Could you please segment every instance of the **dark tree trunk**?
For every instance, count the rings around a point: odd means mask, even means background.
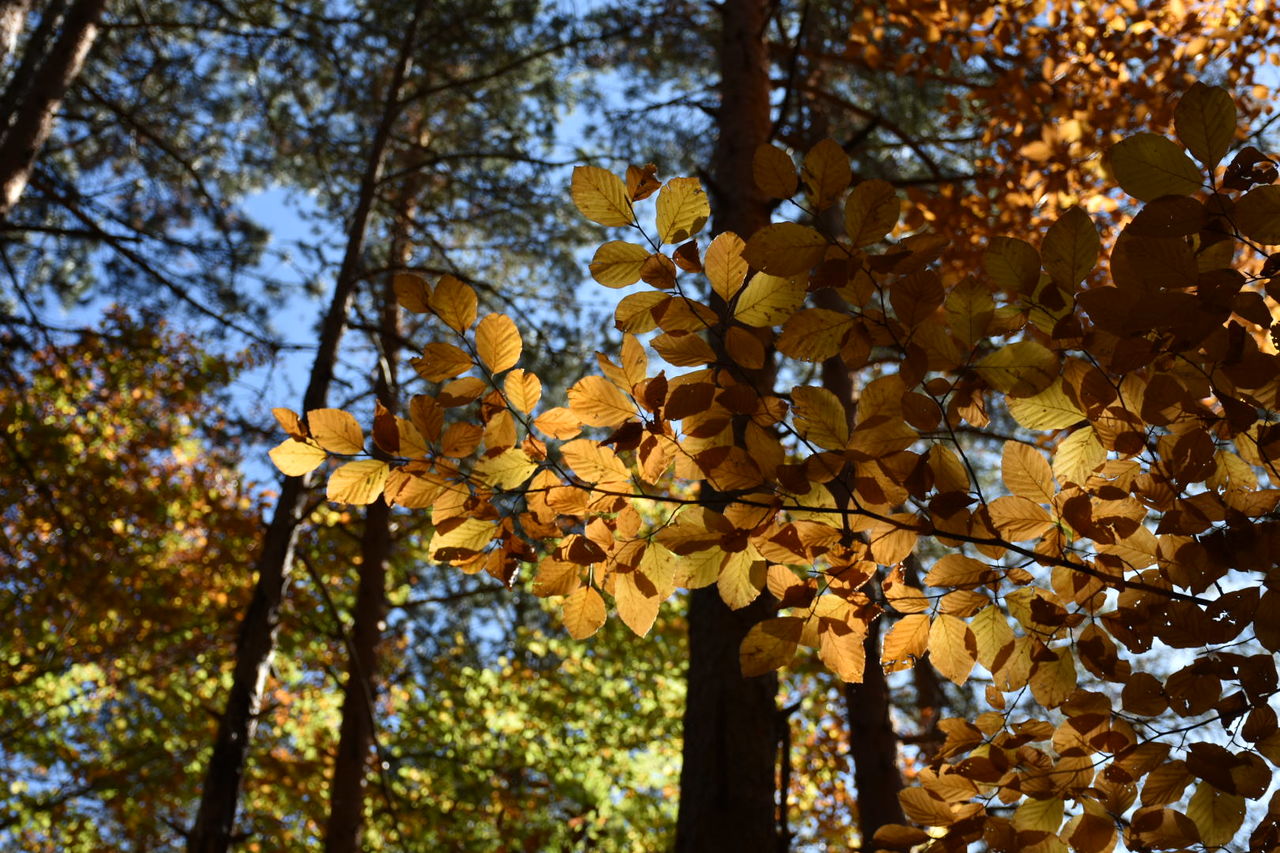
[[[682,853],[775,851],[775,763],[777,755],[776,676],[742,678],[739,661],[739,645],[752,625],[773,614],[775,604],[766,591],[753,605],[735,612],[724,603],[715,587],[693,591],[689,605],[690,655],[676,849]],[[770,10],[769,0],[726,0],[721,10],[723,23],[719,55],[721,79],[712,193],[716,231],[732,231],[745,238],[769,222],[770,205],[754,185],[751,163],[757,146],[768,141],[771,128],[769,62],[764,36]]]
[[[7,219],[24,191],[40,151],[51,132],[55,116],[69,88],[81,70],[83,63],[97,36],[99,22],[108,0],[76,0],[66,11],[56,36],[27,79],[14,79],[11,85],[24,87],[23,95],[10,106],[11,114],[0,117],[4,125],[3,136],[0,140],[0,222]],[[17,15],[20,23],[24,4],[9,2],[0,6],[0,14]]]
[[[294,546],[312,478],[286,478],[255,569],[258,582],[240,628],[232,685],[220,722],[202,791],[196,822],[187,840],[191,853],[224,853],[230,845],[241,783],[276,642],[281,607],[293,561]],[[303,412],[324,407],[333,377],[339,346],[345,330],[358,276],[368,224],[393,127],[401,111],[401,91],[410,67],[422,4],[418,6],[402,42],[386,94],[382,116],[373,136],[332,299],[322,323],[320,339],[303,402]]]
[[[870,840],[881,826],[892,823],[904,823],[905,819],[897,796],[902,787],[898,758],[898,740],[890,718],[891,699],[887,679],[879,663],[881,621],[876,619],[869,627],[865,648],[867,662],[863,684],[846,684],[845,691],[848,709],[850,751],[853,761],[862,849],[875,849]]]

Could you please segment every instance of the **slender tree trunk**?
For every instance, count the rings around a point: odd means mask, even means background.
[[[853,760],[862,850],[876,849],[871,841],[876,831],[885,824],[906,822],[897,796],[903,785],[898,762],[898,741],[890,717],[891,698],[886,677],[879,663],[881,620],[876,620],[869,627],[864,646],[867,663],[862,684],[845,684],[845,693],[848,710],[850,752]]]
[[[292,565],[295,543],[312,477],[286,478],[255,569],[258,582],[241,624],[231,689],[220,722],[204,783],[196,821],[187,841],[191,853],[225,853],[231,841],[240,787],[275,646],[282,602]],[[325,406],[356,285],[368,225],[393,127],[402,109],[401,92],[411,64],[423,2],[419,3],[407,28],[386,93],[382,116],[373,136],[331,303],[322,322],[319,344],[303,401],[303,412]]]
[[[29,81],[15,80],[15,85],[26,85],[25,95],[14,107],[13,115],[1,117],[7,125],[0,143],[0,222],[6,220],[24,191],[39,153],[52,130],[54,118],[68,89],[79,73],[85,59],[97,36],[99,22],[108,0],[76,0],[65,13],[59,33]],[[21,4],[6,3],[5,8]]]
[[[748,679],[740,675],[739,645],[752,625],[774,613],[775,603],[766,591],[752,606],[732,612],[713,586],[691,592],[689,607],[690,654],[676,848],[681,853],[775,851],[775,761],[777,754],[776,699],[777,681],[774,674]],[[768,55],[764,37],[770,10],[769,0],[726,0],[721,9],[723,23],[719,53],[721,78],[717,144],[713,164],[713,198],[716,231],[732,231],[745,238],[769,222],[770,206],[754,184],[751,165],[756,147],[768,141],[770,130],[770,88]]]
[[[370,757],[376,744],[376,699],[379,681],[379,648],[387,609],[386,577],[393,544],[390,509],[381,497],[367,509],[362,539],[357,596],[350,642],[348,674],[344,692],[341,727],[330,793],[330,806],[324,846],[329,853],[353,853],[361,849],[360,842]],[[399,358],[400,316],[393,284],[394,274],[385,276],[379,303],[378,365],[374,383],[375,397],[389,410],[396,411],[399,394],[395,368]],[[412,252],[408,234],[419,186],[415,181],[401,193],[399,220],[391,251],[392,266],[406,264]]]
[[[26,18],[30,10],[31,0],[0,0],[0,71],[8,64],[11,56],[15,53],[18,41],[25,24]]]

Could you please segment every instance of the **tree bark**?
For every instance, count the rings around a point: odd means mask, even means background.
[[[853,760],[862,849],[873,850],[872,837],[881,826],[892,823],[904,823],[905,819],[897,796],[903,785],[898,765],[898,740],[890,718],[891,699],[887,679],[879,663],[881,620],[876,620],[869,627],[864,646],[867,662],[863,683],[845,685],[845,692],[848,710],[850,752]]]
[[[108,0],[76,0],[67,10],[58,34],[29,81],[15,80],[14,85],[26,85],[25,96],[15,104],[13,115],[3,117],[5,128],[0,144],[0,222],[6,220],[24,191],[39,153],[51,132],[55,116],[68,89],[79,73],[97,35],[99,23]],[[8,2],[5,6],[21,5]]]
[[[689,601],[689,663],[676,850],[685,853],[721,850],[749,853],[776,850],[775,809],[775,762],[777,754],[776,700],[777,680],[774,674],[748,679],[740,675],[739,646],[751,626],[774,613],[775,603],[766,591],[749,607],[734,612],[724,603],[715,587],[692,591]],[[764,36],[769,16],[769,0],[726,0],[721,9],[723,23],[719,48],[720,94],[712,183],[713,212],[716,231],[732,231],[745,238],[769,222],[769,202],[756,187],[751,173],[755,148],[768,141],[771,128],[769,62]]]
[[[190,853],[225,853],[231,842],[240,787],[275,646],[281,608],[293,560],[295,542],[313,477],[286,477],[256,566],[257,584],[241,624],[231,689],[221,719],[207,770],[196,821],[187,841]],[[373,136],[330,306],[323,318],[319,343],[303,401],[304,412],[325,406],[357,281],[368,226],[393,127],[402,109],[401,92],[410,68],[423,2],[419,2],[401,43],[379,123]]]
[[[18,41],[25,24],[32,0],[0,0],[0,70],[7,66],[10,57],[15,53]]]

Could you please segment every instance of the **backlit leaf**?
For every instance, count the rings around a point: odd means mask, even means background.
[[[702,230],[710,215],[709,201],[698,178],[674,178],[663,187],[659,194],[657,202],[657,229],[660,243],[675,243],[687,240]]]
[[[606,607],[603,599],[593,587],[585,586],[577,589],[566,598],[563,605],[562,615],[566,629],[574,639],[581,640],[589,637],[596,633],[606,620]]]
[[[539,378],[535,375],[522,369],[516,369],[508,373],[504,382],[504,390],[508,400],[513,407],[523,413],[530,414],[541,398],[542,390],[542,384]]]
[[[998,236],[991,240],[983,256],[984,269],[994,282],[1004,291],[1011,294],[1026,293],[1033,291],[1039,278],[1041,263],[1039,252],[1030,244],[1020,239]]]
[[[1079,206],[1073,206],[1063,213],[1049,229],[1042,244],[1041,251],[1044,267],[1055,284],[1066,292],[1071,293],[1092,271],[1098,259],[1100,248],[1100,241],[1096,227],[1088,215]]]
[[[417,314],[424,314],[430,312],[430,289],[426,279],[416,273],[400,272],[394,275],[392,283],[397,303],[407,311]]]
[[[634,416],[635,409],[631,400],[619,390],[617,386],[600,376],[587,376],[575,383],[568,391],[569,407],[582,423],[590,426],[609,427],[616,427]]]
[[[927,614],[911,614],[900,618],[887,633],[884,638],[881,652],[882,662],[887,672],[911,668],[916,660],[924,655],[928,646],[930,631],[930,620]]]
[[[785,278],[761,272],[754,275],[738,296],[734,314],[735,319],[749,326],[763,327],[784,323],[804,302],[806,287],[802,281],[796,278]]]
[[[802,175],[810,202],[815,210],[821,211],[835,202],[848,186],[852,178],[852,172],[848,156],[837,142],[828,138],[820,141],[806,154],[803,164]]]
[[[821,362],[836,355],[840,352],[845,336],[854,324],[854,319],[847,314],[820,308],[800,310],[785,321],[783,330],[777,341],[778,350],[789,357],[808,362]]]
[[[1235,137],[1237,113],[1233,99],[1225,89],[1196,82],[1179,100],[1175,110],[1175,126],[1178,137],[1191,153],[1207,168],[1212,170],[1227,153]]]
[[[648,633],[656,619],[659,608],[665,597],[648,577],[638,569],[630,572],[619,572],[614,575],[614,596],[619,618],[638,636],[644,637]]]
[[[347,455],[364,453],[364,437],[360,426],[354,416],[343,410],[327,408],[308,411],[307,420],[312,436],[321,447],[330,452]]]
[[[1028,445],[1013,441],[1006,441],[1002,453],[1002,479],[1008,489],[1014,494],[1038,503],[1051,503],[1055,492],[1052,481],[1052,469],[1041,453]]]
[[[370,504],[380,496],[387,478],[388,470],[387,464],[379,460],[358,460],[341,465],[330,475],[327,486],[327,499],[333,502],[360,505]]]
[[[1234,213],[1234,221],[1244,235],[1250,239],[1262,244],[1271,245],[1280,244],[1280,186],[1271,185],[1253,188],[1237,201]]]
[[[512,446],[496,456],[485,458],[478,462],[473,470],[474,475],[483,483],[496,488],[515,489],[531,477],[537,469],[537,463],[531,459],[523,449]]]
[[[592,277],[600,284],[616,288],[628,286],[640,280],[642,267],[651,254],[646,247],[624,241],[611,241],[603,244],[597,250],[589,266]]]
[[[1060,378],[1037,394],[1028,397],[1010,398],[1006,401],[1011,416],[1024,428],[1035,430],[1054,430],[1073,426],[1085,420],[1085,416],[1066,394]]]
[[[573,172],[571,187],[571,196],[580,213],[589,220],[605,226],[624,226],[634,224],[634,215],[625,185],[621,179],[607,170],[592,166],[576,166]]]
[[[1106,451],[1098,439],[1092,427],[1085,427],[1074,432],[1061,441],[1055,453],[1052,464],[1054,474],[1059,483],[1085,483],[1089,474],[1106,460]]]
[[[731,232],[723,232],[716,237],[708,247],[703,261],[705,272],[714,292],[726,301],[730,300],[743,286],[749,267],[742,255],[746,245],[741,238]]]
[[[802,438],[825,450],[843,450],[849,440],[848,416],[844,407],[836,396],[825,388],[806,386],[798,386],[791,391],[796,430]]]
[[[791,276],[807,271],[822,260],[829,244],[826,238],[813,228],[792,221],[765,226],[748,239],[743,255],[752,267],[775,276]]]
[[[963,684],[967,679],[977,658],[977,643],[974,634],[965,622],[951,615],[941,614],[934,618],[929,633],[928,648],[930,661],[936,670],[945,677],[957,684]]]
[[[478,299],[473,289],[453,276],[447,274],[442,277],[431,294],[429,302],[432,311],[454,331],[460,333],[466,331],[475,321],[477,315]]]
[[[872,179],[857,184],[845,204],[844,217],[845,229],[857,249],[884,239],[897,224],[901,210],[901,204],[893,188],[887,181]]]
[[[1012,343],[982,358],[974,368],[993,388],[1014,397],[1026,397],[1039,393],[1052,384],[1058,378],[1058,356],[1036,341],[1027,340]]]
[[[1243,824],[1246,804],[1244,797],[1234,794],[1223,793],[1207,782],[1202,781],[1198,785],[1187,806],[1187,815],[1199,830],[1201,842],[1208,847],[1216,847],[1229,843]]]
[[[479,356],[492,373],[498,373],[513,367],[519,360],[522,350],[522,340],[518,329],[512,319],[504,314],[488,314],[478,325],[476,331],[476,345]]]
[[[765,195],[775,198],[788,198],[796,192],[798,181],[794,164],[790,156],[779,148],[769,144],[759,145],[753,155],[753,177],[757,186]]]
[[[455,377],[471,369],[474,365],[470,355],[454,345],[443,342],[427,343],[420,358],[412,359],[411,363],[417,373],[427,381],[438,382]]]
[[[269,455],[274,465],[286,476],[304,476],[322,464],[327,457],[325,450],[311,443],[289,438],[271,450]]]
[[[1117,181],[1125,192],[1143,201],[1150,201],[1164,195],[1191,195],[1202,187],[1204,179],[1199,169],[1178,145],[1165,137],[1152,133],[1139,133],[1120,141],[1108,151],[1108,161]]]
[[[750,677],[767,674],[790,662],[796,652],[804,620],[797,617],[784,616],[767,619],[753,625],[741,643],[739,657],[743,677]]]

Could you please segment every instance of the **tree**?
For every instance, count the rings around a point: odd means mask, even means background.
[[[596,253],[591,274],[606,286],[652,285],[618,302],[623,350],[569,390],[567,407],[538,408],[540,384],[522,368],[519,328],[503,314],[476,319],[473,298],[458,283],[422,284],[412,303],[455,330],[458,342],[427,349],[441,390],[415,398],[417,417],[396,424],[425,451],[397,462],[347,461],[330,475],[330,498],[351,503],[404,496],[452,508],[429,546],[434,558],[462,566],[544,550],[537,571],[564,599],[563,620],[573,636],[589,636],[606,620],[605,594],[638,635],[673,588],[716,585],[723,600],[741,610],[769,589],[785,613],[753,626],[739,650],[744,675],[763,675],[790,661],[803,644],[847,682],[864,678],[863,638],[881,613],[897,614],[879,662],[895,671],[927,655],[942,676],[963,685],[979,664],[991,674],[983,715],[940,723],[947,740],[900,799],[909,820],[945,830],[935,846],[1030,844],[1050,838],[1100,851],[1120,836],[1128,846],[1227,844],[1242,827],[1247,799],[1264,795],[1280,737],[1269,702],[1276,678],[1265,581],[1278,565],[1268,544],[1275,524],[1276,329],[1265,247],[1278,240],[1273,163],[1249,146],[1217,169],[1236,138],[1235,108],[1225,90],[1195,85],[1174,111],[1180,143],[1147,132],[1120,141],[1107,155],[1110,172],[1141,206],[1115,242],[1102,280],[1097,229],[1080,208],[1066,210],[1035,245],[1012,237],[991,239],[982,275],[946,281],[930,269],[945,247],[923,234],[887,240],[899,226],[900,201],[883,181],[851,183],[846,160],[820,145],[806,159],[805,206],[817,212],[843,200],[844,235],[834,240],[801,223],[773,223],[743,238],[724,232],[704,248],[690,242],[710,213],[696,179],[674,179],[660,189],[650,247],[610,240]],[[573,199],[584,216],[606,227],[640,228],[635,205],[656,188],[639,169],[624,180],[591,166],[575,171]],[[803,382],[805,367],[837,355],[864,376],[851,429],[833,392]],[[509,414],[520,426],[467,458],[440,449],[445,427],[474,413],[485,423]],[[339,441],[327,418],[295,431],[273,454],[280,465],[318,466]],[[972,451],[1002,409],[1009,412],[998,487],[975,476]],[[797,192],[795,168],[767,148],[757,150],[756,185],[779,198]],[[763,365],[765,340],[774,344],[798,383],[781,395],[752,384],[750,372]],[[1188,665],[1160,680],[1131,659],[1155,646],[1188,650]],[[947,547],[916,586],[905,583],[902,565],[922,538]],[[930,840],[917,829],[888,826],[876,835],[879,846],[906,847]],[[806,293],[830,289],[843,299],[843,311],[805,306]],[[696,278],[724,300],[719,311],[689,296]],[[1201,740],[1166,743],[1170,715]],[[1212,731],[1243,737],[1253,748],[1226,749]],[[1259,818],[1253,843],[1266,845],[1273,821]],[[878,590],[867,587],[879,564],[890,571]],[[710,503],[688,485],[700,480],[715,490]],[[1113,709],[1107,685],[1121,690],[1121,709]],[[356,421],[342,417],[344,440]]]

